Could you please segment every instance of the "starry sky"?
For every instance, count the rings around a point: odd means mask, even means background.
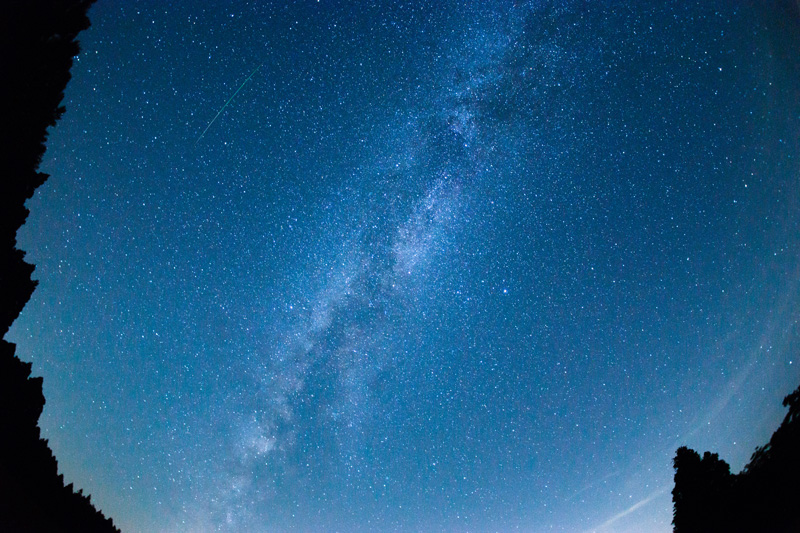
[[[784,418],[780,400],[800,383],[800,10],[792,1],[365,1],[319,0],[190,2],[99,0],[64,99],[67,113],[52,132],[42,169],[53,175],[28,204],[32,213],[19,235],[41,285],[8,336],[43,379],[47,404],[40,422],[66,478],[82,488],[125,531],[318,532],[671,531],[672,456],[679,445],[718,452],[737,472]]]

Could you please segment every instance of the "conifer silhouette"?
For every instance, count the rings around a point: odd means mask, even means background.
[[[4,74],[0,88],[0,260],[0,416],[0,531],[49,532],[119,532],[114,524],[92,505],[90,497],[66,485],[47,441],[41,438],[38,423],[45,401],[42,391],[42,377],[31,377],[31,364],[21,361],[16,355],[16,346],[3,338],[30,298],[36,284],[31,278],[34,266],[24,261],[24,252],[17,248],[16,233],[29,214],[25,202],[49,176],[37,171],[46,147],[47,127],[54,126],[65,110],[61,105],[73,60],[79,49],[76,36],[90,25],[87,12],[94,0],[8,0],[0,4],[1,38],[0,71]]]

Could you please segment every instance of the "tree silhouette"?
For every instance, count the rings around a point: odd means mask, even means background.
[[[675,533],[714,532],[746,532],[787,533],[800,531],[800,436],[800,387],[784,399],[783,406],[790,408],[788,413],[767,444],[756,449],[750,461],[738,475],[731,475],[729,466],[716,455],[705,451],[702,460],[696,451],[683,447],[679,448],[673,461],[675,469],[673,496],[673,524]]]
[[[73,59],[80,49],[76,38],[79,32],[89,27],[87,12],[94,0],[7,0],[0,4],[0,18],[3,22],[0,34],[0,70],[4,78],[0,88],[0,229],[0,387],[0,531],[50,532],[65,531],[109,532],[118,531],[111,521],[92,505],[90,497],[66,484],[46,440],[41,438],[38,420],[45,403],[42,391],[42,378],[31,378],[31,364],[23,362],[16,356],[16,346],[3,338],[31,296],[36,284],[31,278],[34,266],[24,261],[24,252],[17,248],[16,232],[30,214],[24,203],[49,176],[37,170],[45,150],[48,127],[55,125],[65,109],[61,106]]]

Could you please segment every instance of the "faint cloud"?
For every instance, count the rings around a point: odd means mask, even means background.
[[[616,523],[616,522],[643,507],[658,497],[666,493],[670,490],[670,486],[664,486],[643,499],[634,504],[628,508],[616,514],[598,526],[588,530],[585,533],[597,532],[606,530]]]

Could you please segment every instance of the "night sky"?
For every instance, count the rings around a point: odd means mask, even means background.
[[[32,214],[19,235],[41,285],[8,336],[43,378],[47,403],[40,422],[65,474],[125,531],[317,532],[671,531],[672,456],[679,445],[718,452],[738,472],[784,417],[781,399],[800,384],[800,7],[789,2],[383,1],[183,2],[99,0],[63,102],[68,110],[51,135],[42,169],[53,175],[28,204]]]

